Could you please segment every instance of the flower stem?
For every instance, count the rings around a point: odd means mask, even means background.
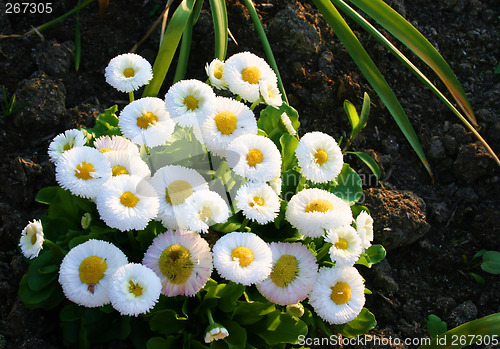
[[[134,93],[135,92],[131,91],[129,93],[129,98],[130,102],[133,102],[135,99]]]
[[[52,241],[45,238],[44,243],[45,244],[51,248],[61,259],[65,256],[65,252],[63,251],[61,247]]]
[[[262,102],[263,102],[263,100],[260,96],[255,102],[254,101],[250,108],[253,112],[255,108],[255,107]]]
[[[215,321],[213,319],[213,318],[210,308],[207,308],[207,314],[210,326],[211,325],[215,323]]]
[[[249,219],[247,218],[245,218],[240,227],[241,232],[242,231],[245,231],[245,229],[247,226],[249,222]]]

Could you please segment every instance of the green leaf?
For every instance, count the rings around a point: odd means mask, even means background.
[[[432,339],[446,332],[447,330],[447,326],[446,322],[442,321],[439,317],[433,314],[430,314],[428,318],[427,323],[427,327],[429,334]]]
[[[419,347],[418,349],[433,349],[462,348],[476,343],[481,345],[491,345],[495,346],[499,343],[500,329],[500,313],[496,313],[466,323],[446,332],[438,337],[433,339],[430,344],[426,344]]]
[[[371,246],[362,253],[359,259],[356,263],[357,264],[363,265],[369,268],[371,268],[374,264],[378,263],[385,258],[386,254],[386,252],[383,246],[376,244],[378,245],[373,245]]]
[[[481,265],[481,268],[485,271],[492,274],[500,274],[500,252],[494,251],[487,251],[482,255],[483,261]]]
[[[225,320],[221,320],[219,323],[225,327],[228,331],[229,335],[228,337],[224,338],[224,340],[228,345],[229,349],[234,349],[245,348],[247,341],[247,333],[246,329],[241,326],[237,322],[233,321]]]
[[[293,167],[296,162],[295,151],[299,142],[297,138],[288,133],[284,133],[280,138],[281,149],[282,163],[282,171],[286,171]]]
[[[359,124],[360,124],[360,119],[357,112],[355,107],[350,101],[346,100],[344,102],[344,109],[348,117],[348,119],[351,125],[351,137],[354,137]]]
[[[218,300],[218,308],[225,312],[231,312],[235,309],[237,301],[243,294],[245,290],[245,286],[237,283],[230,282],[227,284],[222,283],[218,284],[213,281],[207,288],[206,286],[207,294],[205,295],[205,299],[209,299],[214,298]]]
[[[282,191],[280,196],[283,200],[288,201],[292,198],[292,196],[296,194],[297,187],[300,181],[301,177],[300,173],[294,168],[282,173]]]
[[[218,223],[211,226],[212,229],[218,232],[224,233],[228,233],[232,232],[237,231],[241,228],[242,222],[240,222],[240,218],[238,214],[236,214],[230,217],[229,217],[227,221],[223,223]]]
[[[149,320],[149,324],[152,331],[158,332],[164,335],[169,335],[176,332],[184,329],[188,324],[187,318],[180,318],[175,311],[171,309],[165,309],[155,313]]]
[[[81,316],[83,312],[83,308],[73,303],[70,303],[62,308],[59,315],[60,319],[62,322],[66,322],[79,321]]]
[[[481,276],[475,273],[470,272],[469,274],[475,279],[475,281],[482,285],[485,285],[485,279]]]
[[[277,345],[283,343],[297,344],[299,340],[299,336],[303,335],[305,336],[308,332],[307,325],[301,320],[291,316],[278,310],[276,310],[271,313],[262,321],[253,326],[250,326],[248,330],[258,335],[259,337],[263,338],[268,345]]]
[[[359,175],[345,162],[340,173],[336,179],[337,185],[329,190],[339,197],[348,202],[353,203],[361,199],[363,195],[362,181]]]
[[[355,155],[365,163],[375,176],[378,180],[379,180],[381,176],[381,172],[380,168],[377,163],[372,157],[367,154],[363,152],[349,152],[351,151],[345,153],[349,154],[353,154]]]
[[[35,201],[40,203],[49,205],[52,203],[56,196],[59,190],[63,190],[58,186],[50,186],[52,187],[47,187],[40,189],[36,196]]]
[[[149,349],[165,349],[176,348],[175,343],[175,337],[171,336],[170,336],[166,338],[166,339],[162,337],[153,337],[148,340],[146,344],[146,348]]]
[[[410,49],[434,71],[442,81],[471,122],[477,125],[474,114],[467,97],[461,85],[452,70],[440,54],[424,36],[404,18],[393,9],[381,0],[351,0],[351,2],[376,21],[385,29],[399,40]]]
[[[360,115],[359,123],[360,127],[360,131],[366,126],[370,110],[370,105],[371,101],[369,96],[366,92],[364,93],[362,109]]]
[[[103,112],[99,115],[93,128],[85,129],[81,129],[93,138],[97,138],[103,135],[122,135],[118,126],[118,118],[116,114],[118,110],[118,106],[114,105]]]
[[[313,0],[313,1],[335,33],[349,53],[365,77],[385,104],[401,130],[432,177],[432,173],[430,167],[417,136],[398,100],[380,72],[363,47],[355,35],[337,10],[329,0]]]
[[[209,0],[214,27],[215,49],[215,57],[222,61],[224,61],[226,57],[228,41],[228,26],[227,11],[226,7],[225,0]]]
[[[184,0],[179,5],[172,16],[166,30],[159,50],[153,66],[153,78],[145,88],[143,93],[143,97],[149,96],[156,97],[163,83],[185,28],[188,22],[193,9],[195,0]]]
[[[232,318],[235,321],[244,326],[254,324],[261,320],[264,316],[276,310],[276,308],[273,303],[267,302],[250,302],[252,303],[244,302],[238,302],[238,303],[233,313]]]
[[[494,71],[494,74],[500,74],[500,62],[496,67]]]
[[[362,310],[355,319],[345,324],[341,325],[334,325],[333,327],[341,334],[349,338],[353,338],[364,334],[375,327],[377,323],[374,316],[367,308],[363,308]]]

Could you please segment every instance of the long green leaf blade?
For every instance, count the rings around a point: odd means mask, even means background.
[[[443,82],[452,95],[455,100],[472,123],[477,126],[476,118],[466,95],[459,81],[449,66],[440,54],[422,34],[397,12],[381,0],[349,0],[388,31],[409,48],[433,70]]]
[[[210,0],[210,6],[212,14],[214,28],[215,44],[215,57],[224,62],[227,53],[228,39],[228,26],[227,11],[226,7],[225,0]]]
[[[156,97],[165,78],[180,41],[181,37],[188,22],[194,5],[195,0],[183,0],[174,13],[167,27],[164,38],[162,42],[153,66],[153,78],[146,87],[143,93],[143,96]]]
[[[432,172],[417,136],[398,100],[378,69],[365,50],[355,35],[337,10],[329,0],[314,0],[313,1],[335,33],[349,53],[367,80],[377,93],[384,103],[407,139],[426,168],[432,178]]]
[[[418,349],[430,349],[437,348],[441,349],[452,348],[456,349],[465,347],[476,343],[484,345],[498,345],[500,333],[500,313],[496,313],[466,323],[444,333],[431,341],[431,343],[420,346]],[[480,341],[483,343],[478,343]]]

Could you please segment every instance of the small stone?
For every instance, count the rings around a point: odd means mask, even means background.
[[[445,155],[445,150],[443,144],[438,136],[436,136],[431,138],[430,147],[428,153],[428,154],[431,159],[437,160],[441,160],[445,158],[446,154]]]
[[[65,42],[61,44],[56,42],[55,39],[46,43],[44,43],[41,50],[35,53],[35,61],[39,70],[46,72],[49,75],[53,77],[60,77],[68,72],[73,60],[74,48],[74,43],[70,41]]]
[[[391,267],[386,259],[384,259],[379,263],[375,264],[372,268],[374,274],[374,278],[373,282],[376,287],[385,291],[391,294],[398,292],[399,287],[398,283],[394,279],[392,276],[392,271]]]
[[[461,182],[469,184],[474,182],[480,177],[493,174],[495,167],[492,156],[478,143],[470,143],[460,147],[458,153],[457,158],[454,163],[453,169],[456,176]]]
[[[472,301],[466,301],[453,309],[449,317],[447,322],[449,328],[454,328],[460,325],[473,320],[477,318],[478,311],[475,305]]]
[[[449,218],[450,214],[450,212],[445,202],[440,202],[442,203],[434,203],[429,205],[429,208],[430,216],[434,219],[439,223],[441,224],[445,222]]]

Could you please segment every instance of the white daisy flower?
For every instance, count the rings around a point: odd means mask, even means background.
[[[313,254],[310,249],[300,243],[271,243],[270,246],[272,253],[273,264],[272,271],[268,278],[256,285],[260,293],[271,302],[282,305],[289,305],[294,304],[303,300],[309,295],[316,281],[318,269],[316,258]]]
[[[288,133],[289,133],[292,135],[296,135],[297,132],[293,126],[291,120],[287,114],[286,113],[282,113],[280,118]]]
[[[201,190],[193,193],[186,201],[183,211],[184,220],[189,230],[201,233],[207,233],[210,226],[217,223],[223,223],[229,218],[229,209],[223,198],[217,192],[206,190]]]
[[[208,326],[205,332],[205,336],[204,339],[205,343],[210,343],[215,340],[216,341],[220,339],[222,339],[230,335],[226,328],[219,324],[214,322],[214,323]]]
[[[217,97],[215,101],[213,114],[212,112],[201,127],[201,137],[200,142],[204,144],[208,150],[222,157],[226,156],[226,149],[231,142],[238,137],[244,134],[251,134],[256,135],[258,131],[257,123],[253,112],[243,103],[230,98],[221,97]]]
[[[365,211],[361,211],[357,217],[355,221],[357,233],[358,233],[361,239],[361,243],[363,250],[364,250],[370,247],[374,238],[373,223],[373,218]]]
[[[137,90],[148,83],[153,77],[151,64],[145,58],[133,53],[125,53],[127,54],[122,54],[112,59],[109,63],[105,70],[105,74],[106,82],[119,91],[127,93]]]
[[[66,151],[75,147],[80,147],[85,145],[87,141],[87,138],[81,130],[74,129],[70,129],[56,136],[50,144],[48,150],[48,152],[50,159],[53,163],[57,163],[61,155]]]
[[[239,175],[253,181],[260,181],[265,182],[273,180],[281,173],[281,156],[279,151],[273,141],[268,138],[263,136],[247,134],[240,136],[231,142],[227,148],[226,157],[229,166]]]
[[[113,151],[123,151],[127,152],[131,156],[140,156],[139,150],[138,146],[128,139],[122,136],[113,135],[113,136],[104,135],[94,140],[94,147],[102,153],[107,153]]]
[[[71,301],[85,307],[98,307],[109,303],[108,289],[111,276],[118,268],[128,263],[127,258],[123,252],[111,243],[104,241],[91,239],[71,249],[64,258],[60,265],[59,274],[59,281],[66,297]]]
[[[356,318],[363,308],[365,301],[363,280],[356,268],[349,266],[344,267],[320,268],[317,281],[309,297],[309,302],[313,307],[316,313],[324,320],[331,324],[344,324]]]
[[[156,217],[159,207],[159,199],[154,189],[151,184],[140,177],[128,175],[122,175],[111,178],[103,185],[97,197],[96,203],[98,211],[102,220],[110,227],[118,229],[122,231],[134,230],[141,230],[145,228],[150,221]]]
[[[301,172],[306,178],[315,183],[324,183],[336,178],[341,171],[343,166],[343,157],[342,152],[336,141],[330,136],[321,132],[311,132],[304,135],[300,140],[295,152]]]
[[[268,184],[259,182],[255,183],[250,182],[240,187],[236,194],[236,207],[243,212],[243,215],[251,221],[255,221],[263,225],[273,221],[278,216],[280,209],[280,200],[278,196]]]
[[[193,127],[201,125],[212,112],[216,96],[210,86],[198,80],[192,79],[190,80],[182,80],[171,86],[165,96],[165,105],[175,123],[185,127]]]
[[[259,237],[255,234],[251,233],[233,232],[222,236],[215,244],[213,248],[214,265],[220,275],[225,279],[248,286],[259,283],[268,277],[271,272],[272,262],[272,252],[268,245]]]
[[[268,183],[271,187],[273,190],[278,196],[281,195],[282,187],[282,182],[281,175],[279,175],[273,180],[268,182]]]
[[[171,229],[186,228],[184,220],[181,215],[184,208],[183,204],[194,192],[202,190],[208,190],[208,185],[205,180],[196,170],[176,165],[168,165],[159,169],[149,181],[156,191],[160,201],[160,205],[158,214],[158,218],[166,228]]]
[[[314,188],[309,188],[301,191],[292,197],[288,204],[285,217],[300,233],[310,237],[319,237],[324,235],[326,229],[332,229],[338,226],[345,225],[350,225],[353,219],[350,207],[347,203],[334,194],[322,189]]]
[[[139,156],[130,155],[127,151],[111,151],[103,153],[109,162],[112,169],[112,176],[125,175],[131,175],[139,177],[143,179],[147,180],[151,177],[151,172],[147,163],[142,160]]]
[[[212,261],[212,257],[208,243],[198,234],[193,232],[188,232],[170,231],[157,236],[146,252],[143,260],[143,264],[152,269],[160,278],[162,286],[162,294],[172,297],[178,295],[184,295],[192,297],[205,286],[206,282],[210,279],[213,267]]]
[[[20,240],[19,245],[23,254],[27,258],[32,259],[38,256],[39,253],[43,247],[44,238],[43,229],[41,222],[41,220],[33,220],[33,222],[29,222],[22,231]]]
[[[112,175],[111,167],[108,161],[104,155],[94,148],[84,146],[71,149],[63,153],[56,165],[56,180],[63,189],[68,189],[72,194],[86,198],[92,199],[96,197],[102,186]]]
[[[259,90],[262,97],[265,103],[275,108],[279,108],[283,103],[282,97],[280,92],[275,82],[267,80],[261,80],[259,83]]]
[[[260,93],[259,84],[261,80],[267,80],[274,84],[277,84],[277,78],[274,72],[264,59],[261,58],[250,52],[242,52],[232,56],[224,63],[224,77],[229,87],[230,91],[247,101],[252,103],[256,101],[260,98]]]
[[[175,126],[168,112],[165,108],[164,103],[161,99],[154,97],[146,97],[134,101],[127,105],[121,112],[119,116],[119,126],[122,134],[136,144],[151,147],[162,145],[169,139],[173,132]]]
[[[161,288],[161,282],[158,276],[149,268],[141,264],[133,263],[122,265],[111,277],[109,289],[109,296],[112,306],[122,315],[136,316],[149,312],[155,305],[159,299]]]
[[[224,77],[224,62],[223,62],[216,58],[209,64],[207,62],[205,69],[210,81],[210,84],[216,88],[224,91],[228,87]]]
[[[325,239],[326,242],[332,243],[329,252],[332,262],[335,262],[335,266],[353,266],[358,259],[362,251],[361,240],[356,230],[352,226],[344,225],[331,230],[328,230]]]

